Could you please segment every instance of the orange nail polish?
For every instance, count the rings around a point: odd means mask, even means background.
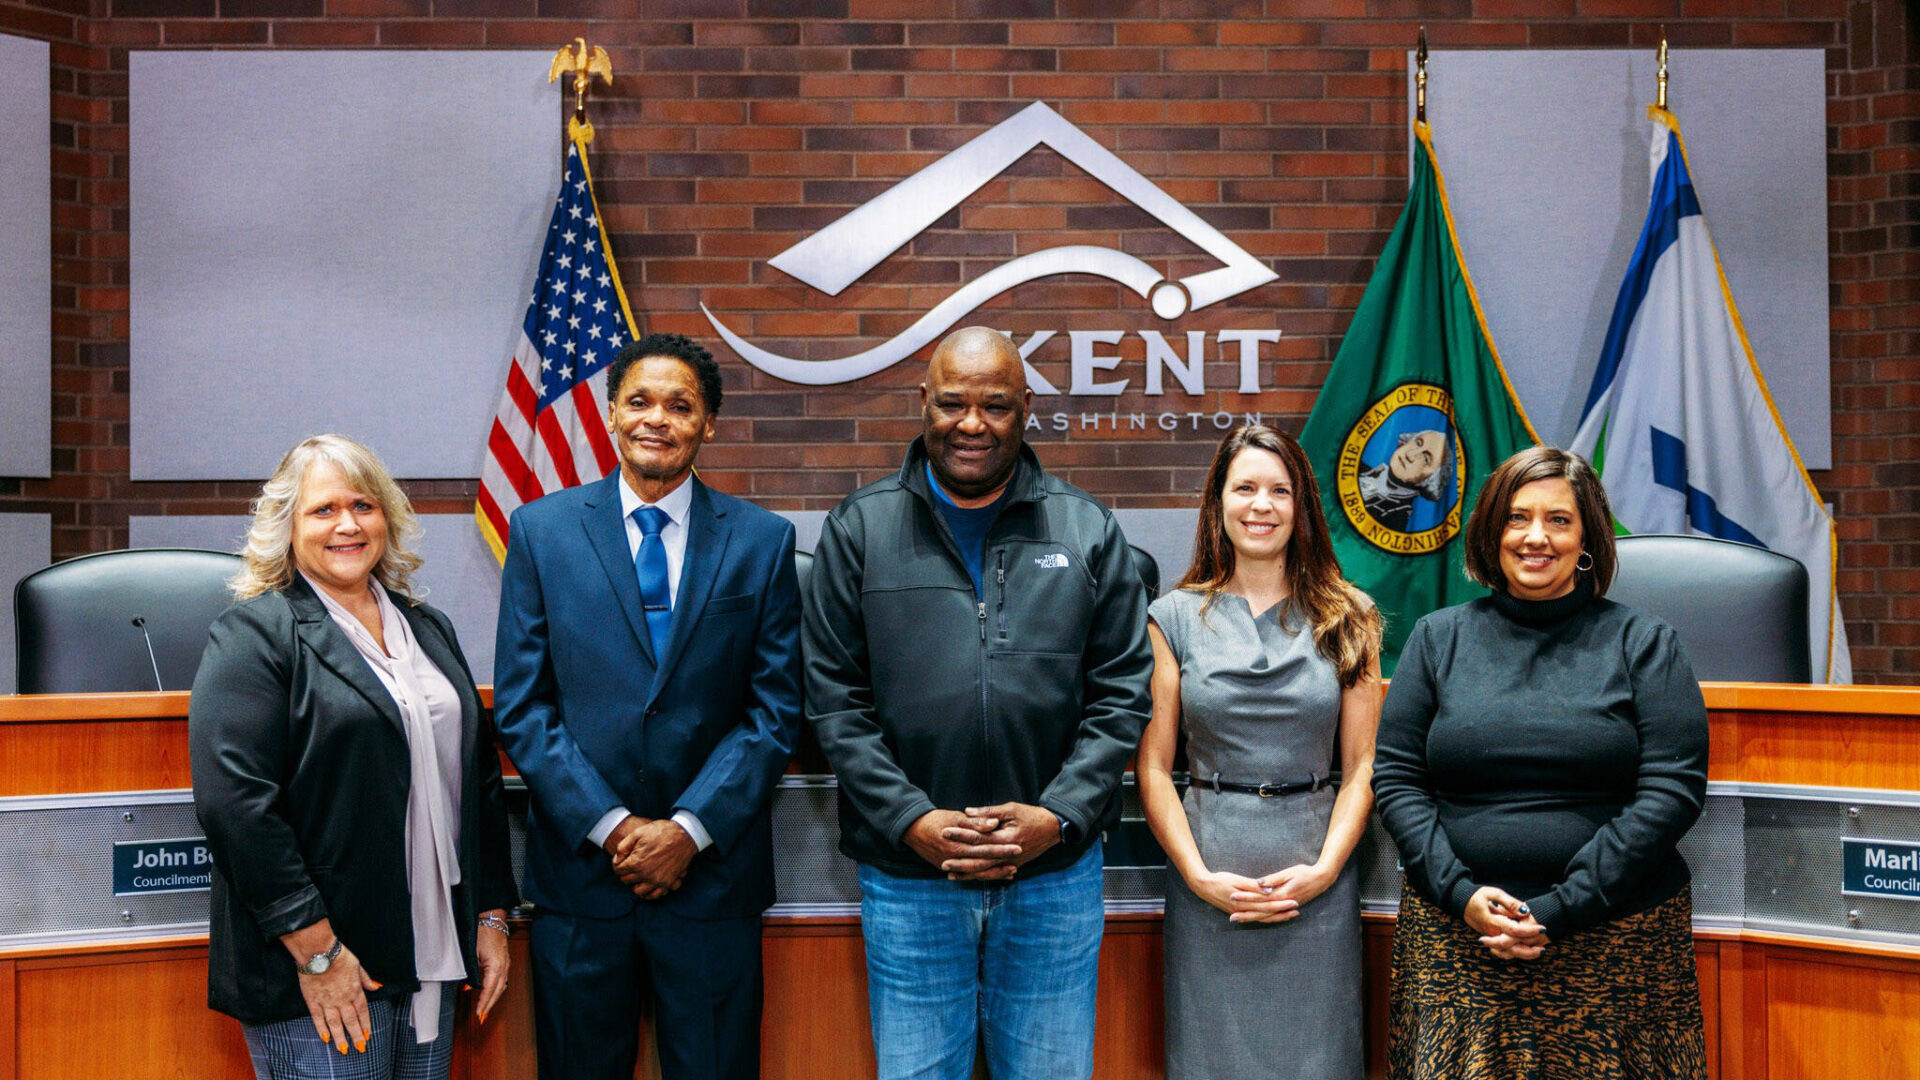
[[[340,1054],[344,1056],[348,1053],[348,1048],[344,1039],[338,1046]]]
[[[322,1038],[323,1044],[331,1045],[331,1037],[329,1032],[322,1032],[320,1036]]]
[[[363,1039],[356,1041],[356,1051],[363,1054],[366,1052],[366,1041]]]
[[[377,982],[373,982],[373,988],[377,990],[383,988],[384,984]]]

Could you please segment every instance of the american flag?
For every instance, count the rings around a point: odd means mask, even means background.
[[[575,129],[569,145],[561,188],[544,246],[538,274],[500,404],[490,430],[476,509],[478,527],[498,558],[504,560],[510,516],[514,509],[547,493],[602,478],[618,464],[605,422],[605,368],[634,334],[631,314],[599,217],[584,153],[592,131]]]

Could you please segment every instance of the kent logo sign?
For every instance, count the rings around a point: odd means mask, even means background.
[[[204,837],[117,842],[112,847],[113,890],[115,897],[202,890],[210,889],[213,861]]]
[[[1015,257],[966,283],[893,338],[864,351],[835,359],[810,360],[780,355],[743,338],[703,303],[702,308],[717,334],[748,364],[788,382],[816,386],[849,383],[880,372],[939,338],[990,299],[1023,283],[1065,274],[1091,275],[1117,282],[1141,298],[1154,315],[1167,322],[1277,279],[1277,274],[1046,105],[1036,102],[770,260],[770,265],[829,296],[835,297],[1036,147],[1045,145],[1218,261],[1220,266],[1173,280],[1139,258],[1110,247],[1066,244]],[[1137,330],[1146,345],[1145,393],[1161,395],[1169,377],[1188,395],[1204,392],[1204,331],[1185,332],[1184,353],[1158,328]],[[1104,378],[1120,361],[1110,349],[1124,338],[1124,330],[1069,331],[1071,380],[1067,395],[1111,396],[1122,393],[1132,380]],[[1220,348],[1239,346],[1239,393],[1258,393],[1259,345],[1280,341],[1279,329],[1221,330],[1216,336]],[[1028,364],[1027,378],[1037,396],[1063,393]],[[1048,330],[1017,341],[1024,359],[1059,332]]]

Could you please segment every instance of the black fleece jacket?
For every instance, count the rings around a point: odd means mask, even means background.
[[[1022,868],[1023,878],[1068,865],[1117,817],[1119,782],[1148,720],[1151,653],[1145,631],[1146,596],[1112,513],[1088,495],[1045,473],[1031,449],[1023,447],[1003,510],[985,538],[982,599],[977,599],[968,569],[932,500],[923,443],[914,441],[898,474],[854,492],[829,514],[816,547],[803,623],[806,709],[840,786],[841,851],[853,859],[905,877],[942,876],[901,842],[908,827],[927,812],[1013,801],[1043,806],[1062,818],[1068,839]]]

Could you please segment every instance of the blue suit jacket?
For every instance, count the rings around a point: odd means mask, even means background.
[[[504,747],[532,791],[523,892],[535,904],[564,914],[604,918],[627,914],[639,900],[612,874],[609,857],[586,834],[605,813],[621,805],[643,818],[668,818],[679,808],[695,814],[714,841],[693,860],[682,888],[657,902],[686,917],[723,918],[756,915],[774,902],[769,799],[792,753],[801,713],[798,601],[792,524],[749,503],[710,490],[695,477],[687,525],[689,531],[669,643],[662,658],[651,647],[621,513],[618,469],[601,481],[551,494],[514,512],[503,573],[495,666],[495,720]]]

